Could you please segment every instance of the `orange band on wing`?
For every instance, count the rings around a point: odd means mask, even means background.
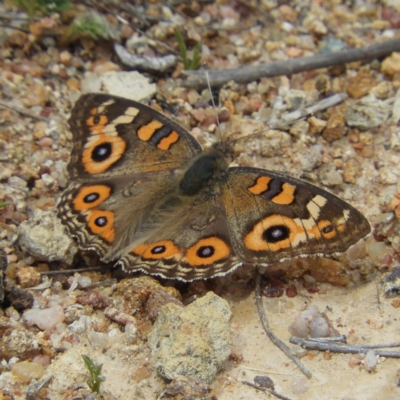
[[[253,186],[248,188],[249,191],[254,194],[258,195],[268,190],[268,183],[273,179],[265,176],[260,176],[262,177],[257,178],[256,182]]]
[[[141,140],[145,141],[149,141],[154,134],[156,130],[161,128],[163,125],[161,122],[154,120],[147,124],[148,125],[143,125],[138,131],[138,136]]]
[[[175,255],[180,254],[180,249],[171,241],[159,241],[159,242],[148,244],[142,244],[132,250],[133,253],[140,256],[145,259],[162,259],[174,257]]]
[[[318,227],[323,236],[327,239],[330,239],[336,236],[336,232],[331,222],[327,220],[323,220],[319,222],[318,223]]]
[[[157,146],[159,149],[164,150],[168,150],[172,144],[176,143],[179,139],[179,135],[174,131],[172,131],[168,136],[163,138]]]
[[[103,115],[95,115],[91,117],[90,117],[86,120],[86,124],[89,128],[92,133],[97,134],[102,134],[103,132],[104,127],[108,124],[108,120],[107,116]]]
[[[185,258],[185,262],[194,267],[208,265],[210,265],[218,261],[225,259],[230,255],[231,251],[230,247],[221,239],[217,237],[208,237],[200,240],[194,245],[187,250]]]
[[[86,171],[91,174],[98,174],[104,172],[113,164],[121,158],[125,151],[126,147],[125,141],[120,136],[115,136],[99,135],[98,139],[92,143],[83,151],[82,162]],[[100,152],[103,148],[103,153]]]
[[[114,230],[114,221],[115,217],[114,213],[110,211],[100,210],[93,210],[88,217],[88,226],[93,233],[96,234],[106,241],[111,243],[114,239],[115,235]]]
[[[245,236],[244,241],[247,248],[254,251],[277,251],[283,249],[297,246],[299,242],[303,242],[307,240],[306,231],[292,219],[288,217],[280,215],[271,215],[258,222],[250,232]],[[274,238],[274,229],[278,235]],[[280,238],[278,234],[282,234]]]
[[[288,183],[284,183],[282,186],[282,191],[276,196],[271,199],[271,201],[277,204],[283,205],[287,205],[291,204],[294,200],[294,193],[296,188]]]
[[[90,117],[86,120],[86,124],[89,126],[104,125],[108,124],[108,120],[107,116],[103,115],[96,115]]]
[[[93,185],[91,186],[85,186],[79,189],[78,193],[73,200],[74,209],[78,211],[86,210],[97,207],[97,206],[105,201],[109,197],[111,192],[111,188],[105,185]]]

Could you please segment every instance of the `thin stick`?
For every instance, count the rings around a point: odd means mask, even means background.
[[[23,115],[25,115],[32,118],[47,122],[49,122],[49,119],[45,117],[39,116],[30,112],[31,111],[24,110],[6,103],[0,101],[0,106],[2,106],[13,110]]]
[[[32,392],[30,390],[27,394],[27,399],[30,400],[34,400],[37,398],[37,394],[43,387],[47,385],[54,376],[52,375],[50,375],[50,376],[46,378],[41,382],[39,382]]]
[[[42,275],[51,275],[62,274],[66,273],[66,274],[70,273],[81,272],[87,272],[99,270],[103,268],[103,267],[98,266],[100,267],[95,267],[75,269],[60,270],[52,271],[44,271],[39,273]]]
[[[37,21],[41,19],[41,17],[30,16],[28,17],[22,16],[19,14],[15,12],[0,12],[0,18],[2,19],[6,19],[14,21],[16,21],[16,20],[29,22],[33,20],[37,20]]]
[[[15,27],[13,26],[0,24],[0,28],[11,29],[17,30],[27,34],[31,33],[30,32],[29,30],[19,27]]]
[[[400,347],[400,343],[383,344],[371,345],[352,345],[340,344],[325,342],[321,342],[314,340],[305,339],[303,338],[293,337],[290,339],[290,343],[302,345],[301,346],[311,350],[328,351],[342,353],[350,353],[354,354],[365,353],[371,349],[375,349],[393,347]],[[376,350],[375,354],[383,357],[394,358],[400,358],[400,351],[380,350]]]
[[[345,335],[341,335],[341,336],[336,337],[332,337],[314,338],[309,338],[308,340],[312,341],[325,342],[338,342],[345,343],[346,341],[346,337]]]
[[[278,398],[282,400],[291,400],[291,399],[287,397],[282,395],[271,389],[265,388],[248,381],[241,380],[240,382],[247,385],[262,391],[265,392],[267,392]]]
[[[311,372],[305,367],[295,355],[293,355],[289,347],[282,341],[275,336],[270,329],[266,314],[264,310],[263,305],[261,294],[261,274],[257,273],[256,282],[255,295],[259,316],[262,323],[267,336],[284,354],[294,362],[305,376],[310,379],[312,376]]]
[[[298,110],[294,111],[282,116],[283,123],[290,124],[310,114],[316,113],[316,112],[324,110],[342,102],[348,98],[348,95],[345,93],[338,93],[333,95],[318,102],[308,107],[303,110]]]
[[[245,83],[257,80],[263,77],[271,77],[285,75],[290,75],[296,73],[339,65],[356,61],[367,61],[388,55],[394,51],[400,51],[400,39],[396,39],[356,49],[351,49],[339,52],[319,54],[309,57],[299,58],[265,64],[261,64],[256,66],[247,66],[237,69],[209,70],[209,76],[211,87],[218,87],[223,85],[232,80],[238,83]],[[201,71],[189,71],[185,70],[184,73],[188,78],[183,84],[187,87],[201,88],[206,87],[206,81]]]
[[[217,123],[217,129],[220,139],[221,142],[223,142],[222,134],[221,131],[220,127],[220,123],[214,100],[213,93],[211,89],[211,88],[208,75],[208,71],[207,69],[203,72],[205,72],[205,76],[207,81],[208,88],[211,98],[211,100],[215,117],[216,117]]]

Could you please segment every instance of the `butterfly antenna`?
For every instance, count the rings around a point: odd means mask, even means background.
[[[207,83],[208,88],[211,96],[211,100],[214,112],[216,117],[217,123],[217,129],[220,140],[222,143],[222,135],[220,127],[220,123],[217,111],[216,110],[216,106],[214,100],[214,99],[211,88],[209,76],[208,71],[209,70],[205,69],[205,75]]]
[[[268,131],[271,128],[266,128],[266,129],[259,131],[257,131],[247,135],[234,139],[230,140],[230,143],[231,145],[236,143],[237,142],[246,139],[250,139],[248,138],[259,136],[263,134],[263,133]]]

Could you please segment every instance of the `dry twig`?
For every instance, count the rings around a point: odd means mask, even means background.
[[[316,339],[309,339],[294,337],[293,336],[290,340],[291,343],[300,345],[305,348],[312,350],[327,351],[342,353],[353,353],[351,354],[367,353],[367,351],[371,349],[375,349],[395,347],[400,347],[400,343],[379,344],[375,345],[353,345],[341,344],[333,343],[325,341],[320,341]],[[383,357],[396,358],[400,358],[400,351],[380,350],[376,350],[375,354]]]
[[[141,56],[131,53],[123,46],[118,43],[114,43],[114,49],[117,55],[122,63],[134,69],[140,69],[145,71],[149,71],[162,73],[171,68],[175,65],[177,61],[177,57],[174,55],[169,55],[157,57],[150,57],[141,55]]]
[[[271,77],[292,74],[322,68],[330,67],[356,61],[367,61],[385,56],[395,51],[400,51],[400,39],[397,39],[356,49],[351,49],[339,52],[319,54],[309,57],[293,59],[254,66],[246,66],[242,68],[219,70],[209,70],[210,85],[214,87],[219,87],[232,80],[239,83],[245,83],[257,80],[263,77]],[[187,87],[201,88],[206,87],[207,83],[203,71],[183,71],[189,78],[182,84]]]
[[[309,380],[312,376],[311,372],[309,371],[291,351],[289,347],[282,341],[274,335],[270,329],[269,324],[263,305],[261,294],[261,274],[257,274],[256,282],[255,295],[259,316],[262,323],[267,336],[279,349],[285,353],[285,355],[293,361],[303,373]]]
[[[87,272],[96,271],[101,269],[104,268],[100,266],[98,267],[91,267],[76,269],[57,270],[53,271],[43,271],[39,273],[42,275],[51,275],[64,274],[80,272]]]
[[[37,384],[33,391],[28,391],[27,396],[27,400],[36,400],[38,392],[49,383],[54,376],[52,375],[50,375],[42,381]]]
[[[274,390],[263,387],[262,387],[251,382],[242,380],[241,383],[245,384],[261,391],[266,392],[267,392],[278,398],[282,400],[291,400],[291,399],[278,393],[275,391]]]
[[[49,121],[49,119],[45,117],[40,116],[30,112],[31,111],[24,110],[22,109],[0,101],[0,106],[8,108],[17,112],[23,115],[36,119],[47,122]]]

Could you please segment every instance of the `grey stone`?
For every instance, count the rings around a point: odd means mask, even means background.
[[[331,187],[331,186],[342,185],[343,183],[343,179],[341,174],[335,167],[331,165],[327,165],[327,166],[322,167],[318,174],[319,176],[319,182],[323,185]]]
[[[136,101],[145,101],[151,99],[156,92],[156,86],[154,83],[150,83],[148,78],[136,71],[108,71],[98,76],[95,74],[88,74],[82,82],[83,93],[94,92],[104,92],[113,95],[122,97]]]
[[[184,376],[210,383],[213,379],[223,363],[230,355],[232,346],[229,329],[229,321],[231,313],[228,303],[210,291],[206,296],[199,299],[184,308],[172,303],[167,304],[161,311],[148,338],[148,343],[152,352],[153,360],[160,375],[168,379],[173,379],[179,376]]]
[[[63,226],[54,213],[49,211],[44,211],[37,209],[29,220],[22,222],[18,229],[18,239],[21,246],[24,250],[38,260],[47,261],[62,261],[68,264],[72,264],[74,257],[78,250],[77,246],[71,237],[67,235]]]
[[[377,127],[387,122],[392,112],[392,108],[391,99],[385,100],[378,100],[374,95],[369,95],[364,97],[347,109],[346,116],[346,122],[348,126],[357,128],[362,130],[366,130]]]
[[[277,130],[269,130],[263,134],[263,139],[259,141],[259,145],[261,148],[261,156],[269,158],[279,156],[284,154],[284,149],[289,147],[293,144],[290,136],[288,133]]]
[[[10,176],[7,181],[9,185],[14,187],[17,188],[23,189],[27,187],[27,182],[23,179],[18,176]]]
[[[318,144],[317,145],[313,145],[309,150],[306,156],[302,157],[299,157],[299,162],[301,166],[302,171],[311,172],[317,168],[318,166],[322,164],[323,155],[322,154],[323,146]]]

